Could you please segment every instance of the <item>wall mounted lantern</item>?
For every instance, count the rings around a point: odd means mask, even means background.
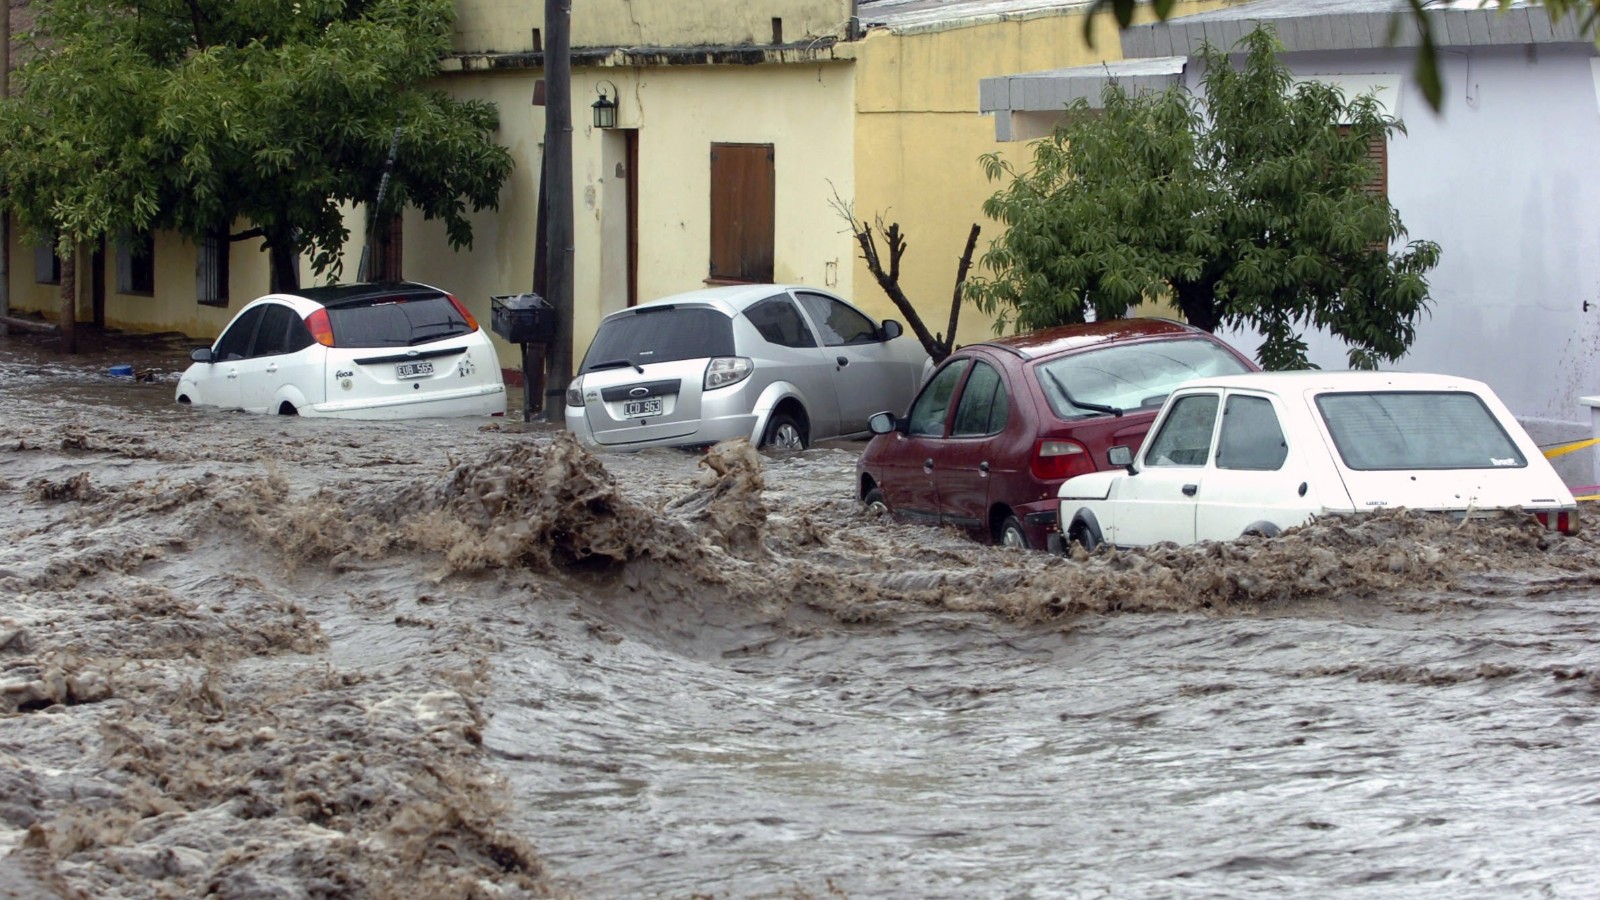
[[[597,86],[599,99],[592,104],[593,124],[595,128],[608,129],[616,127],[618,104],[616,100],[610,98],[603,87]],[[600,84],[609,85],[613,94],[621,96],[613,82],[603,80]]]

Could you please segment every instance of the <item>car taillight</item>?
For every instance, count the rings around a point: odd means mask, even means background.
[[[1541,510],[1534,513],[1536,519],[1547,529],[1556,530],[1563,534],[1575,534],[1578,530],[1578,514],[1576,510]]]
[[[450,294],[446,293],[446,296],[454,306],[458,313],[463,317],[470,329],[476,331],[479,327],[474,317],[459,300]]]
[[[569,383],[569,386],[565,394],[565,404],[569,407],[582,407],[585,405],[582,393],[582,376],[579,376]]]
[[[1031,462],[1031,472],[1036,479],[1045,481],[1065,479],[1094,471],[1093,463],[1090,455],[1082,445],[1074,441],[1058,439],[1042,439],[1036,442]]]
[[[316,342],[327,347],[335,346],[333,333],[327,309],[318,309],[305,320],[307,326]]]
[[[734,384],[745,379],[751,374],[753,367],[750,359],[739,357],[721,357],[710,360],[704,376],[703,389],[709,390]]]

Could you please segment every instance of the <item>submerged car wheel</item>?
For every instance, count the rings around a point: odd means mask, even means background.
[[[1002,546],[1019,549],[1029,549],[1030,546],[1022,525],[1019,519],[1015,515],[1007,517],[1001,526],[999,534],[999,542]]]
[[[887,515],[889,511],[883,491],[878,488],[872,488],[863,496],[862,501],[867,511],[874,515]]]
[[[1082,547],[1087,553],[1093,553],[1101,543],[1094,530],[1083,521],[1073,523],[1069,532],[1069,541]]]
[[[776,413],[769,422],[762,444],[762,448],[790,451],[798,451],[806,449],[806,436],[803,429],[795,418],[790,413]]]

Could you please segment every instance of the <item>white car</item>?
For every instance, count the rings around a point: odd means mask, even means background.
[[[212,345],[191,352],[192,365],[182,374],[175,395],[179,403],[235,409],[255,413],[373,419],[504,415],[505,389],[498,357],[488,337],[462,303],[442,289],[414,283],[374,283],[327,286],[266,295],[246,305]]]
[[[751,284],[698,290],[653,301],[605,316],[565,397],[565,424],[585,445],[625,449],[707,445],[743,436],[757,446],[799,451],[822,439],[868,433],[868,417],[885,409],[907,409],[929,362],[923,347],[893,320],[876,321],[837,296],[808,286]]]
[[[1171,394],[1135,457],[1127,447],[1113,447],[1107,455],[1116,469],[1069,478],[1058,491],[1065,539],[1092,550],[1103,542],[1121,547],[1231,540],[1251,532],[1269,536],[1321,516],[1398,507],[1455,513],[1522,508],[1551,529],[1571,534],[1579,525],[1575,498],[1534,443],[1487,384],[1463,378],[1433,374],[1307,371],[1251,374],[1187,381]]]

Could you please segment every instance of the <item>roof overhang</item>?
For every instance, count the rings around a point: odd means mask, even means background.
[[[1183,81],[1185,68],[1206,46],[1231,48],[1260,23],[1273,27],[1285,53],[1376,50],[1420,46],[1421,32],[1407,0],[1260,0],[1130,28],[1120,35],[1125,59],[1100,65],[985,78],[979,82],[980,113],[994,115],[997,141],[1031,140],[1048,134],[1066,105],[1081,98],[1097,109],[1106,85],[1115,81],[1127,91],[1162,90]],[[1595,39],[1583,29],[1577,12],[1553,21],[1544,7],[1519,0],[1506,9],[1477,7],[1478,0],[1429,6],[1424,12],[1436,46],[1440,49],[1586,42]]]
[[[981,79],[979,87],[979,113],[996,115],[996,138],[1001,141],[1032,139],[1048,132],[1067,105],[1082,99],[1092,108],[1100,108],[1103,91],[1108,84],[1116,83],[1129,93],[1158,92],[1182,83],[1188,57],[1171,56],[1151,59],[1129,59],[1101,64]]]

